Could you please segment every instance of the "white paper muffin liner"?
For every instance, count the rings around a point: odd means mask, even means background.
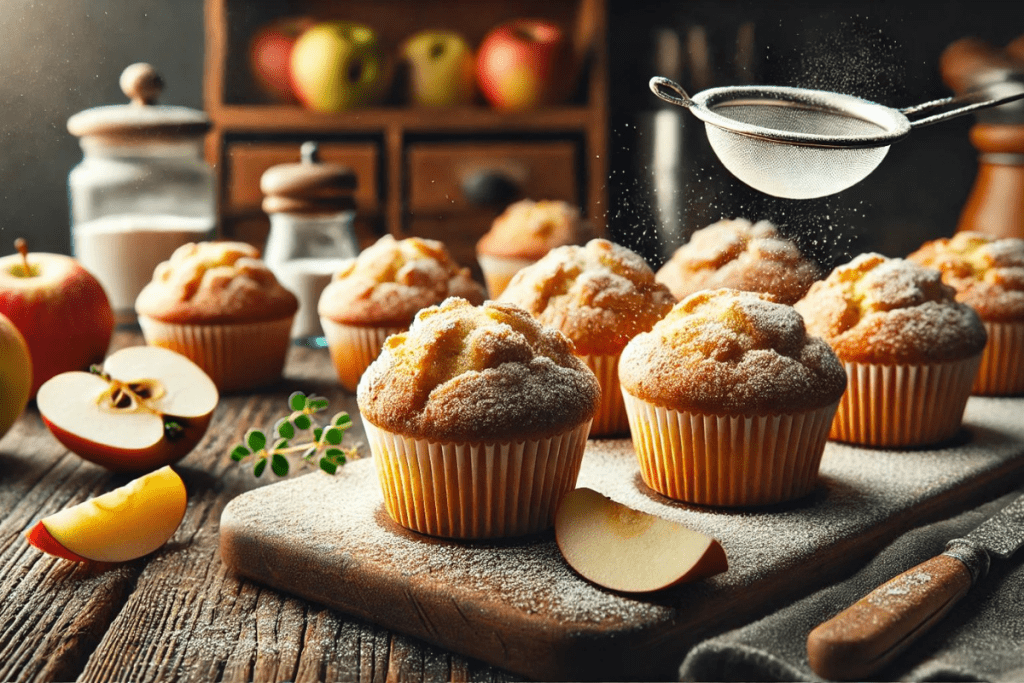
[[[635,451],[638,457],[642,479],[649,487],[668,497],[685,502],[713,506],[747,506],[777,503],[806,495],[815,487],[821,458],[838,402],[804,413],[774,416],[719,416],[667,409],[635,397],[623,391]]]
[[[379,354],[388,336],[405,331],[408,327],[384,327],[358,326],[343,324],[321,316],[320,321],[325,334],[326,343],[341,386],[350,392],[355,392],[362,374]]]
[[[273,384],[281,379],[290,341],[290,331],[294,315],[278,320],[253,323],[213,324],[192,324],[168,323],[140,314],[139,323],[147,344],[171,349],[189,358],[208,374],[220,392],[242,391]]]
[[[508,285],[514,275],[520,270],[536,262],[538,260],[515,257],[496,256],[485,254],[478,254],[477,259],[483,275],[489,299],[497,299]]]
[[[381,429],[362,419],[384,495],[386,510],[394,521],[402,526],[424,534],[453,539],[475,539],[512,537],[539,532],[551,527],[557,506],[563,495],[575,487],[590,427],[590,420],[550,438],[517,442],[444,444],[406,437]]]
[[[979,369],[972,390],[973,394],[996,396],[1006,396],[1024,393],[1024,322],[1005,323],[999,322],[984,322],[988,336],[988,341],[983,353]]]
[[[629,424],[621,392],[618,371],[619,359],[621,354],[613,355],[589,355],[580,357],[595,374],[601,387],[601,401],[590,432],[590,436],[608,436],[627,433],[629,429]]]
[[[830,433],[830,439],[861,445],[877,447],[906,447],[933,444],[954,436],[960,428],[963,414],[981,359],[981,353],[961,361],[921,365],[891,365],[843,362],[849,379]]]

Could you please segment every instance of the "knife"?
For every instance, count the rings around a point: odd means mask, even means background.
[[[991,557],[1007,559],[1024,544],[1024,494],[963,537],[949,541],[944,552],[891,579],[831,619],[819,625],[808,635],[807,650],[810,666],[821,677],[836,680],[863,679],[888,663],[945,615],[988,570]]]

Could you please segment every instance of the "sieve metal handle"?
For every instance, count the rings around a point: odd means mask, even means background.
[[[1024,98],[1024,83],[1010,80],[989,84],[981,89],[953,97],[936,100],[900,110],[908,119],[913,128],[922,127],[957,117],[979,110],[996,106]],[[921,114],[926,114],[923,118],[912,118]]]
[[[656,96],[669,103],[688,108],[692,108],[695,104],[681,86],[670,79],[663,77],[657,76],[651,78],[649,82],[649,87]]]

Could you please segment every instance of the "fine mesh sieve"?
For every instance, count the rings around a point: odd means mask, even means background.
[[[826,196],[847,189],[869,175],[883,160],[891,144],[905,137],[912,129],[1024,97],[1024,85],[1010,81],[991,85],[980,91],[897,110],[850,95],[808,89],[776,86],[743,86],[712,88],[691,97],[676,83],[664,77],[653,77],[649,87],[661,99],[686,108],[704,122],[709,142],[723,165],[740,180],[763,193],[785,198],[802,199]],[[930,114],[913,120],[907,117]]]

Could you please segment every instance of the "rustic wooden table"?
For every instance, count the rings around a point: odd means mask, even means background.
[[[234,576],[222,563],[218,550],[220,516],[225,505],[240,493],[278,481],[268,470],[260,480],[228,457],[228,450],[250,426],[268,429],[286,410],[286,397],[295,389],[329,398],[331,411],[347,410],[355,415],[355,398],[338,387],[326,350],[291,349],[283,382],[265,392],[223,396],[209,431],[198,447],[175,467],[186,483],[189,498],[186,516],[172,540],[153,554],[125,564],[75,563],[45,555],[25,542],[24,533],[40,518],[126,483],[132,477],[114,474],[67,451],[50,435],[33,403],[0,442],[0,666],[0,681],[212,681],[216,680],[501,681],[520,680],[514,675]],[[139,334],[118,332],[113,348],[143,343]],[[359,420],[346,438],[352,443],[363,442]],[[303,465],[290,476],[314,469]]]

